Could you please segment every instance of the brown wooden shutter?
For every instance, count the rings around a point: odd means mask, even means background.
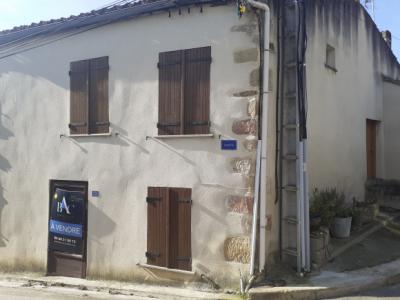
[[[99,57],[101,58],[90,59],[90,82],[89,111],[90,109],[89,116],[90,123],[89,126],[89,132],[94,134],[99,133],[109,133],[109,108],[108,93],[109,95],[108,86],[109,61],[108,57]]]
[[[170,52],[164,52],[159,54],[159,61],[158,65],[159,71],[159,115],[157,127],[158,127],[158,135],[173,135],[182,134],[184,130],[181,130],[181,111],[183,99],[183,81],[183,76],[181,60],[182,60],[182,51],[172,51]]]
[[[147,204],[147,219],[147,250],[146,254],[147,258],[147,263],[153,265],[167,267],[167,229],[166,225],[168,194],[168,188],[148,187],[148,197],[146,198]]]
[[[146,255],[148,264],[176,269],[187,270],[191,270],[192,259],[191,254],[191,189],[183,188],[171,188],[149,187],[147,200],[148,206],[147,250]]]
[[[83,61],[72,62],[70,65],[70,125],[69,123],[70,130],[70,134],[87,134],[89,126],[88,121],[88,108],[89,82],[89,60],[81,60]]]
[[[211,51],[211,47],[202,47],[193,49],[185,50],[185,83],[184,92],[185,96],[184,111],[185,126],[184,131],[185,134],[208,134],[210,131],[210,78]]]
[[[171,188],[169,192],[170,205],[169,208],[169,218],[170,222],[169,227],[170,232],[169,239],[169,263],[168,267],[171,268],[190,271],[192,268],[191,245],[191,189],[181,188]]]

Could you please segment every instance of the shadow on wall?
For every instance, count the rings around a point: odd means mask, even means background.
[[[89,203],[88,208],[88,212],[90,220],[96,220],[96,224],[92,224],[89,222],[88,226],[88,230],[91,234],[88,234],[89,238],[88,242],[94,242],[101,245],[100,239],[113,233],[117,224],[101,210],[90,202]],[[91,225],[93,226],[91,229]]]
[[[113,123],[110,123],[110,129],[112,133],[112,136],[100,137],[100,136],[95,139],[92,137],[80,137],[77,139],[64,134],[61,135],[60,138],[68,142],[72,143],[77,147],[84,153],[87,154],[88,150],[82,145],[94,143],[98,144],[117,145],[123,147],[135,146],[142,152],[148,154],[150,153],[146,148],[137,141],[132,140],[128,135],[128,131],[118,126]],[[1,157],[0,162],[1,164]],[[141,142],[144,143],[144,141]]]
[[[7,243],[8,243],[8,239],[3,235],[1,228],[1,218],[3,211],[4,208],[8,203],[4,197],[3,190],[3,188],[0,183],[0,247],[6,247]]]
[[[2,182],[0,180],[0,247],[5,247],[7,244],[8,240],[3,234],[1,228],[1,219],[3,212],[4,207],[8,204],[7,200],[4,197]],[[10,138],[14,136],[14,134],[8,129],[3,125],[3,118],[6,118],[12,121],[9,116],[6,115],[2,113],[2,108],[0,102],[0,139],[1,143],[6,143],[6,141]],[[10,169],[11,171],[11,165],[9,161],[1,154],[1,149],[0,151],[0,170],[5,172],[6,174]]]
[[[118,135],[117,136],[121,141],[121,143],[126,143],[123,145],[129,146],[129,144],[135,146],[141,151],[146,154],[147,154],[151,153],[142,145],[141,145],[139,141],[131,140],[133,139],[129,137],[129,132],[113,123],[111,123],[110,128],[111,126],[111,130],[115,131]],[[145,140],[140,142],[143,144]]]

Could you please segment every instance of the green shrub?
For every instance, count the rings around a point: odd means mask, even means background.
[[[321,217],[321,226],[324,226],[330,228],[336,214],[337,216],[338,208],[345,204],[345,196],[343,192],[339,192],[336,188],[328,188],[323,190],[314,189],[312,193],[311,198],[310,217]]]
[[[352,217],[354,213],[353,208],[351,207],[342,206],[338,206],[336,209],[336,212],[335,217],[341,218],[345,218]]]

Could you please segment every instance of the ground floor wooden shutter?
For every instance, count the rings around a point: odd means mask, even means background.
[[[147,250],[146,255],[148,264],[165,267],[167,262],[167,254],[166,250],[167,246],[167,239],[166,217],[168,194],[168,188],[148,187],[148,195],[146,199],[147,203],[147,216],[148,220],[147,227]]]
[[[183,93],[182,86],[183,75],[182,70],[182,51],[172,51],[170,52],[164,52],[159,54],[159,61],[158,65],[159,71],[159,107],[158,134],[161,135],[172,135],[183,134],[181,127],[181,119],[182,97]]]
[[[149,187],[147,200],[148,206],[148,224],[147,233],[148,245],[146,254],[148,264],[160,266],[174,269],[191,270],[191,261],[192,263],[191,253],[191,189],[175,188]]]
[[[109,95],[108,86],[109,63],[108,57],[99,57],[101,58],[90,59],[90,78],[89,117],[90,122],[89,127],[89,132],[94,134],[99,133],[109,133],[109,114],[108,93]]]
[[[201,48],[197,48],[185,50],[185,81],[184,92],[185,96],[184,111],[185,126],[184,130],[185,134],[208,134],[210,131],[210,78],[211,51],[211,47],[203,47]]]
[[[170,206],[170,249],[169,256],[170,268],[191,271],[191,261],[192,263],[191,253],[191,189],[177,188],[169,190]]]
[[[88,115],[88,107],[89,85],[89,60],[83,60],[70,63],[70,122],[69,126],[70,130],[70,134],[86,134],[89,132]]]

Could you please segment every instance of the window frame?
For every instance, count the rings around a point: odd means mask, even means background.
[[[158,132],[158,136],[164,136],[207,135],[211,134],[210,107],[211,65],[212,60],[211,53],[211,46],[163,52],[159,52],[159,61],[157,65],[159,73],[158,118],[157,124]]]
[[[103,56],[94,58],[70,62],[70,69],[69,73],[70,81],[70,121],[68,125],[70,136],[110,135],[109,108],[109,56]],[[74,121],[78,118],[78,122]]]
[[[335,47],[334,47],[329,44],[326,45],[325,58],[325,67],[335,72],[337,72],[336,63],[336,51]]]
[[[148,191],[146,199],[147,205],[147,250],[145,254],[147,258],[147,264],[150,265],[175,270],[188,271],[192,271],[192,219],[192,190],[189,188],[163,187],[148,187]]]

